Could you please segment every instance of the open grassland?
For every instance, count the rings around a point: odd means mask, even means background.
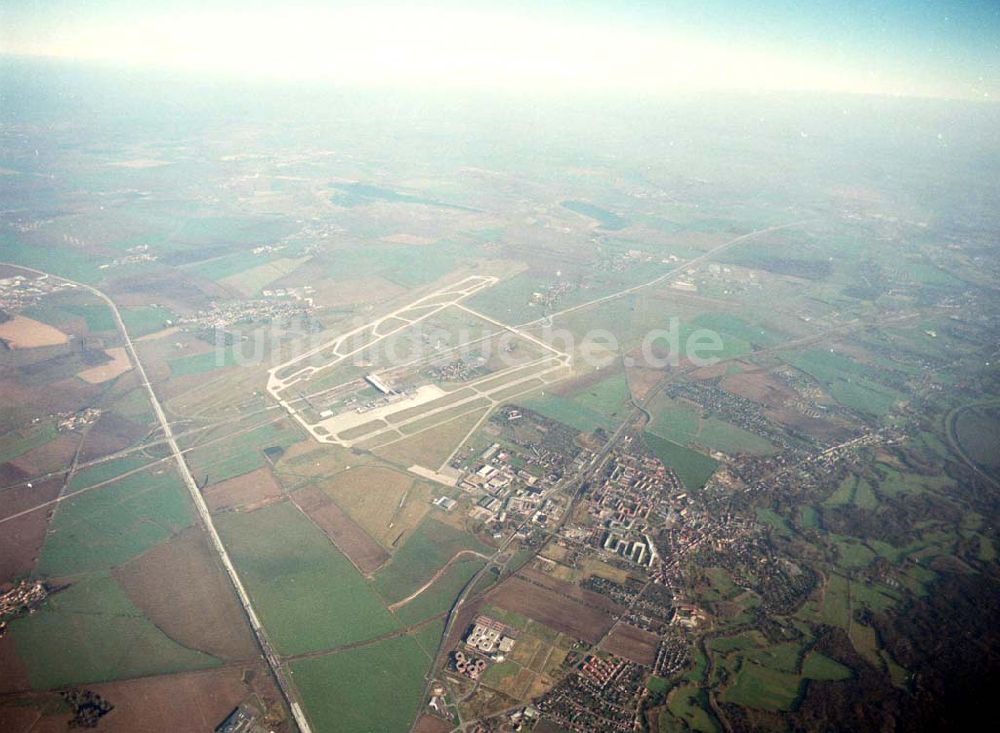
[[[565,391],[562,386],[555,388],[557,392],[566,394],[573,403],[589,411],[602,415],[616,425],[626,418],[630,410],[629,403],[630,391],[624,371],[599,379],[601,371],[587,377],[583,384],[574,385],[570,384]]]
[[[415,639],[403,636],[360,648],[291,663],[292,678],[302,697],[307,716],[315,730],[342,733],[406,733],[421,703],[424,673],[431,661]]]
[[[74,473],[66,490],[70,493],[98,484],[142,467],[151,461],[136,455],[131,455],[123,458],[108,461],[94,465]]]
[[[13,262],[83,282],[98,283],[105,273],[99,268],[100,262],[88,254],[76,248],[47,245],[41,246],[19,240],[14,234],[5,232],[0,235],[0,260]]]
[[[5,463],[12,460],[29,451],[53,440],[57,437],[58,431],[55,422],[51,420],[47,420],[38,424],[10,431],[0,436],[0,463]]]
[[[958,411],[954,424],[955,437],[970,459],[985,470],[996,472],[1000,467],[1000,406],[993,405],[969,408]]]
[[[599,429],[609,432],[615,429],[616,424],[613,418],[587,406],[586,399],[582,401],[547,391],[519,401],[520,404],[551,419],[561,422],[581,432],[592,432]]]
[[[269,284],[293,272],[308,260],[308,258],[293,258],[281,257],[257,265],[219,280],[220,284],[233,289],[245,297],[250,297],[255,295]]]
[[[189,528],[176,537],[153,548],[111,572],[134,605],[158,628],[186,648],[201,651],[226,661],[254,659],[258,654],[255,642],[235,594],[204,532],[199,528]]]
[[[809,375],[826,388],[837,402],[848,408],[862,413],[880,416],[888,412],[895,403],[903,399],[903,395],[895,390],[879,383],[875,377],[880,368],[876,365],[870,366],[858,360],[830,350],[810,350],[796,355],[790,362],[793,366]]]
[[[486,410],[459,417],[432,429],[373,449],[376,454],[402,466],[419,465],[436,470],[462,442],[482,417]]]
[[[835,681],[850,678],[853,674],[850,668],[816,651],[808,653],[803,662],[802,669],[803,676],[809,679]]]
[[[105,573],[97,573],[80,580],[68,589],[55,594],[34,614],[14,620],[10,626],[18,653],[28,670],[32,686],[41,689],[205,668],[218,665],[219,661],[211,655],[185,648],[165,635],[134,606],[113,578]]]
[[[374,637],[392,630],[397,626],[360,574],[312,522],[290,503],[283,502],[246,514],[228,514],[218,518],[218,526],[228,549],[253,599],[255,607],[278,649],[284,654],[295,654],[327,648]]]
[[[178,377],[207,374],[211,372],[233,366],[237,364],[236,352],[232,346],[227,346],[221,349],[214,349],[207,352],[179,357],[172,359],[168,362],[171,376]]]
[[[444,574],[422,593],[405,605],[396,610],[396,616],[406,624],[413,624],[449,610],[460,592],[470,580],[486,563],[481,559],[472,557],[469,559],[461,560],[452,564]]]
[[[726,687],[721,697],[725,702],[757,709],[780,711],[786,711],[792,708],[799,694],[801,683],[799,675],[752,664],[744,664],[737,674],[735,680]]]
[[[180,479],[172,470],[160,467],[126,477],[105,487],[70,498],[60,504],[51,523],[36,571],[43,577],[63,577],[89,571],[102,570],[118,565],[172,536],[192,523],[193,514]]]
[[[378,466],[360,466],[335,474],[326,480],[322,480],[317,484],[370,535],[386,548],[391,547],[394,540],[402,533],[409,533],[418,525],[428,511],[431,489],[410,475],[394,469]]]
[[[159,306],[120,307],[121,316],[130,337],[134,339],[160,331],[168,326],[168,322],[176,320],[176,315],[169,310]]]
[[[718,461],[710,457],[649,432],[642,434],[646,445],[663,464],[672,470],[689,490],[701,490],[718,467]]]
[[[740,453],[763,454],[774,453],[774,448],[767,440],[736,426],[713,417],[704,416],[698,406],[685,400],[675,400],[660,394],[649,408],[654,420],[647,429],[656,435],[684,446],[691,444],[732,454]]]
[[[694,685],[686,684],[673,689],[668,696],[667,707],[671,714],[685,723],[687,728],[698,733],[717,733],[718,729],[712,716],[707,712],[708,706],[707,695],[704,690]],[[661,730],[671,730],[671,728],[664,728],[661,724]]]
[[[284,421],[277,423],[268,423],[247,432],[202,448],[196,448],[188,454],[188,461],[193,474],[201,481],[206,479],[212,483],[218,483],[259,469],[269,464],[264,452],[267,448],[277,448],[284,449],[299,441],[303,437],[298,428],[289,422]]]
[[[458,269],[466,261],[461,244],[449,242],[442,242],[434,245],[402,246],[395,244],[370,244],[364,247],[351,247],[328,253],[321,261],[331,279],[352,281],[358,278],[376,275],[405,288],[410,289],[431,283]]]
[[[472,550],[485,554],[492,553],[491,549],[469,534],[429,517],[428,516],[395,553],[391,561],[377,573],[374,580],[375,586],[384,597],[391,601],[401,600],[422,586],[459,551]]]
[[[754,347],[761,348],[775,345],[780,340],[777,336],[768,330],[731,313],[717,312],[706,312],[695,317],[691,324],[696,327],[708,329],[722,334],[724,344],[728,338],[737,339],[747,343]]]

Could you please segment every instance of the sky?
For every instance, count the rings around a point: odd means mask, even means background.
[[[1000,100],[1000,0],[973,1],[883,0],[533,0],[439,0],[435,2],[342,1],[278,2],[213,0],[5,0],[0,6],[0,54],[96,60],[126,67],[148,67],[245,78],[327,79],[337,84],[441,89],[532,90],[545,93],[606,92],[665,95],[681,91],[724,91],[755,92],[777,90],[859,93]]]

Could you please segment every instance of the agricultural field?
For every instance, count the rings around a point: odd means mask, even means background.
[[[389,558],[389,554],[323,491],[315,487],[307,487],[296,492],[292,497],[292,501],[315,523],[362,574],[369,575],[383,565]]]
[[[255,659],[257,655],[256,645],[228,578],[219,563],[207,538],[196,528],[192,527],[112,570],[112,575],[135,606],[159,629],[186,648],[200,651],[227,662]]]
[[[119,584],[107,572],[97,572],[75,581],[72,586],[54,595],[44,608],[32,615],[12,621],[10,631],[18,655],[26,666],[32,688],[50,689],[64,686],[207,668],[219,665],[221,661],[208,654],[187,648],[170,638],[149,620],[131,603]]]
[[[469,559],[454,561],[441,576],[434,580],[432,584],[418,596],[395,609],[395,615],[405,624],[418,623],[426,619],[449,611],[458,595],[476,573],[482,569],[486,562],[481,559],[473,557]]]
[[[566,595],[576,589],[569,583],[556,582],[546,585],[538,585],[516,576],[507,580],[488,595],[490,603],[504,610],[532,619],[545,626],[565,635],[593,644],[597,643],[613,625],[613,619],[609,612],[613,607],[607,608],[587,604],[602,597],[584,596],[579,592]]]
[[[681,446],[697,445],[703,449],[721,451],[729,454],[746,453],[764,455],[774,452],[774,446],[762,437],[717,418],[705,415],[698,406],[683,399],[672,399],[661,395],[653,400],[650,410],[653,415],[653,420],[647,431]]]
[[[652,433],[646,432],[643,437],[649,449],[668,467],[675,472],[684,485],[691,490],[698,490],[702,488],[720,464],[715,459]]]
[[[970,729],[968,700],[988,699],[999,665],[997,486],[1000,378],[996,368],[996,112],[989,103],[870,95],[719,95],[562,103],[474,94],[455,105],[442,96],[250,85],[115,73],[114,69],[2,59],[5,136],[0,175],[0,590],[27,607],[5,606],[0,633],[0,729],[44,733],[75,727],[70,699],[91,690],[115,705],[95,728],[114,732],[212,730],[241,702],[261,707],[261,729],[291,733],[299,702],[315,733],[505,731],[523,713],[527,730],[769,731]],[[474,683],[453,662],[480,614],[506,625],[517,642]],[[700,365],[689,348],[718,338],[717,364]],[[613,668],[614,684],[581,683]]]
[[[333,474],[318,483],[325,493],[371,536],[386,548],[391,548],[402,533],[411,532],[420,522],[429,509],[431,490],[411,474],[396,469],[383,466],[357,466]]]
[[[125,477],[101,489],[74,496],[58,505],[50,524],[36,570],[41,577],[56,578],[109,569],[166,540],[192,523],[195,519],[186,492],[179,478],[171,468],[159,467]]]
[[[278,649],[284,654],[296,654],[330,648],[375,637],[398,627],[361,575],[320,530],[290,502],[283,502],[250,513],[230,514],[220,517],[218,526],[262,620],[267,626]]]
[[[418,589],[452,558],[459,553],[488,555],[493,551],[473,536],[441,522],[431,517],[427,517],[394,553],[391,561],[374,576],[374,586],[387,600],[394,602],[399,601]]]
[[[292,676],[317,730],[362,733],[375,730],[387,733],[405,733],[416,715],[421,699],[424,673],[431,659],[412,637],[402,636],[362,647],[315,658],[296,661],[291,664]],[[357,683],[359,679],[366,680],[362,686]]]

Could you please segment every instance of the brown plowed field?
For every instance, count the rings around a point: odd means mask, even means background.
[[[120,451],[140,441],[148,433],[148,428],[112,412],[105,412],[87,433],[80,458],[81,462],[87,462],[106,455]]]
[[[206,537],[199,528],[189,528],[171,540],[157,546],[113,571],[131,601],[162,631],[182,645],[203,651],[226,661],[252,659],[259,653],[241,609],[223,571],[218,565]]]
[[[767,406],[778,406],[795,397],[795,392],[781,380],[765,371],[755,370],[733,374],[724,378],[720,384],[722,388],[730,392],[761,403]]]
[[[38,386],[25,385],[14,380],[0,380],[0,405],[11,407],[28,406],[30,410],[39,413],[71,412],[81,409],[94,401],[102,388],[98,386],[85,383],[73,377]]]
[[[613,618],[606,612],[580,602],[549,588],[534,584],[516,575],[504,582],[488,596],[490,602],[502,608],[531,618],[555,630],[595,645],[613,625]]]
[[[42,717],[41,713],[35,707],[13,703],[5,707],[0,704],[0,731],[7,733],[65,733],[68,729],[68,724],[71,718],[69,713]]]
[[[22,316],[18,315],[0,325],[0,340],[6,341],[11,349],[31,348],[63,344],[67,342],[68,338],[66,334],[50,325]]]
[[[619,615],[625,611],[623,607],[611,600],[605,595],[585,590],[574,584],[559,579],[532,568],[524,568],[517,574],[531,583],[542,586],[583,604],[606,612],[613,615]]]
[[[627,624],[620,624],[608,635],[601,647],[610,653],[636,663],[651,666],[655,661],[659,638],[654,634]]]
[[[0,695],[30,689],[30,683],[26,667],[16,651],[13,639],[9,634],[0,639]],[[8,729],[0,725],[0,732]]]
[[[61,434],[51,441],[26,452],[12,461],[12,465],[30,475],[38,475],[62,469],[68,468],[71,464],[80,440],[80,435],[74,432],[69,432]]]
[[[413,733],[449,733],[455,726],[431,715],[421,715],[413,729]]]
[[[153,677],[88,686],[116,707],[101,720],[97,730],[109,733],[178,733],[182,731],[212,731],[240,702],[257,689],[266,701],[273,702],[277,696],[270,678],[262,668],[255,668],[250,687],[243,682],[243,669],[236,667],[215,670]],[[278,729],[268,725],[268,730],[288,730],[287,724]]]
[[[338,548],[342,552],[365,574],[371,574],[389,559],[389,554],[339,507],[323,490],[315,487],[308,487],[295,493],[293,500],[324,532]]]
[[[47,507],[3,523],[0,527],[0,582],[31,572],[44,541],[52,507]],[[32,487],[20,486],[0,492],[0,518],[11,515],[55,498],[60,492],[62,481],[57,478],[37,484]]]
[[[262,503],[282,496],[282,489],[273,476],[269,468],[263,467],[249,473],[207,486],[203,491],[204,498],[211,511],[239,508]]]
[[[109,362],[82,371],[76,375],[86,382],[93,384],[99,384],[110,380],[133,368],[131,362],[124,347],[113,347],[104,351],[110,358]]]

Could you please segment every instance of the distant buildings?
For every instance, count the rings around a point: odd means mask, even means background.
[[[446,496],[442,495],[433,501],[432,504],[447,511],[451,511],[457,505],[457,501]]]
[[[394,394],[395,390],[388,385],[374,373],[370,373],[365,376],[365,380],[373,387],[383,394],[388,395]]]
[[[496,653],[506,654],[513,649],[516,640],[507,634],[507,627],[500,622],[485,616],[478,616],[465,642],[468,647],[488,655]]]

